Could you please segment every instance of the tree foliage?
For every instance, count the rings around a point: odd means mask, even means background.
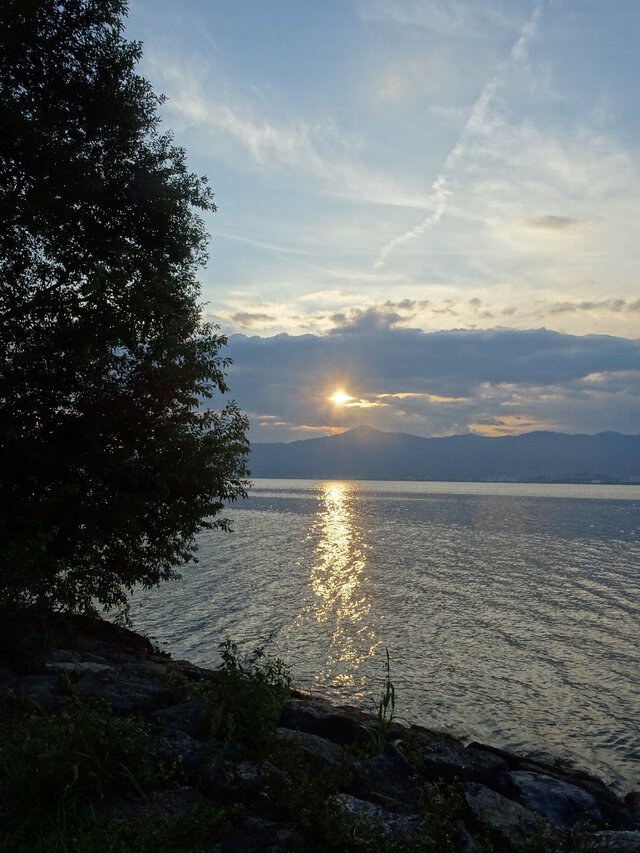
[[[5,603],[81,609],[97,602],[107,606],[123,605],[133,584],[153,585],[175,575],[175,568],[194,557],[194,534],[203,527],[227,526],[220,514],[224,501],[245,495],[246,419],[231,402],[216,412],[198,402],[227,391],[224,372],[229,361],[219,354],[227,341],[201,319],[196,271],[205,260],[207,235],[198,211],[215,210],[207,180],[188,172],[183,151],[158,127],[161,99],[135,70],[142,47],[123,38],[124,0],[3,0],[0,10],[0,591]]]

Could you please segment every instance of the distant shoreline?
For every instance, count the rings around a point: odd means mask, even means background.
[[[282,475],[262,475],[249,477],[249,481],[260,480],[302,480],[306,481],[327,480],[346,482],[390,482],[424,484],[441,484],[471,485],[475,484],[484,485],[500,485],[511,486],[526,485],[605,486],[619,486],[640,488],[640,481],[605,480],[545,480],[541,479],[521,480],[483,480],[423,479],[384,477],[353,477],[334,475],[298,475],[294,476]]]
[[[287,443],[252,444],[248,466],[255,478],[375,480],[382,481],[484,483],[571,485],[640,485],[640,436],[608,432],[591,435],[573,435],[549,432],[532,432],[514,436],[484,437],[473,434],[428,438],[401,433],[387,433],[364,426],[336,435]]]

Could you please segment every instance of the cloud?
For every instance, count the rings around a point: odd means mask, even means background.
[[[422,27],[443,35],[471,38],[476,38],[488,27],[498,25],[514,29],[518,25],[512,15],[512,8],[494,2],[478,3],[474,0],[367,0],[360,5],[360,16],[368,22],[397,25],[413,28]]]
[[[470,431],[478,435],[487,436],[515,435],[538,430],[553,430],[556,425],[552,422],[544,421],[522,416],[502,416],[500,417],[485,417],[469,424]]]
[[[439,173],[432,184],[427,216],[417,225],[391,240],[384,245],[374,263],[374,268],[382,267],[392,253],[402,245],[422,235],[429,229],[438,224],[445,212],[448,200],[452,193],[452,174],[459,161],[465,156],[475,135],[488,133],[491,128],[487,118],[489,109],[496,96],[498,89],[502,84],[512,64],[526,62],[528,55],[528,43],[534,37],[543,6],[538,4],[522,28],[518,37],[511,49],[508,61],[502,63],[497,72],[483,87],[455,144],[447,156]],[[443,8],[437,3],[438,8]]]
[[[207,134],[207,148],[224,158],[226,145],[227,157],[234,167],[248,166],[263,172],[289,173],[310,179],[313,184],[306,189],[356,201],[411,208],[424,207],[425,196],[403,187],[385,175],[366,168],[357,159],[364,143],[359,137],[345,130],[330,115],[310,121],[305,118],[276,115],[275,97],[267,104],[232,91],[227,85],[219,95],[215,67],[167,54],[151,47],[146,53],[146,59],[158,84],[168,95],[167,109],[173,123],[188,128],[197,128]]]
[[[640,299],[630,301],[622,299],[591,300],[593,301],[584,300],[576,302],[567,301],[550,305],[547,310],[552,314],[556,314],[599,311],[609,311],[615,313],[640,313]]]
[[[429,300],[414,300],[406,298],[397,302],[390,301],[364,309],[358,308],[352,308],[332,314],[330,318],[334,325],[331,333],[347,333],[396,327],[400,324],[410,322],[419,312],[429,308]],[[437,312],[437,308],[431,308],[432,311]]]
[[[529,219],[526,224],[532,228],[555,231],[565,230],[579,223],[580,220],[572,217],[553,215],[546,215]]]
[[[237,312],[230,317],[239,327],[248,328],[264,323],[275,322],[276,318],[270,315],[261,313]]]
[[[319,255],[319,252],[312,252],[306,249],[302,249],[280,245],[250,238],[243,235],[228,233],[218,230],[216,232],[216,238],[221,238],[241,243],[280,254],[290,255],[307,256],[315,254]]]
[[[425,332],[396,326],[392,320],[366,313],[324,335],[278,335],[268,338],[233,335],[229,340],[230,369],[229,383],[236,401],[246,410],[261,413],[260,423],[252,422],[252,441],[300,438],[299,424],[321,431],[328,426],[337,430],[368,423],[379,428],[425,435],[443,435],[484,429],[496,434],[546,428],[572,432],[595,432],[608,429],[637,433],[640,420],[640,341],[597,335],[579,337],[540,329],[521,331],[510,330]],[[337,406],[329,398],[339,389],[359,404],[351,407]],[[264,415],[286,424],[277,428]]]

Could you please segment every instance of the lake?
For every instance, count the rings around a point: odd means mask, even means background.
[[[134,627],[152,635],[174,655],[213,667],[219,663],[218,644],[227,635],[249,650],[271,633],[274,651],[290,663],[296,683],[304,689],[372,709],[383,688],[385,649],[389,651],[396,694],[396,714],[402,719],[516,751],[553,757],[593,771],[622,791],[640,788],[640,487],[631,486],[255,480],[250,499],[229,509],[235,532],[206,531],[199,536],[200,563],[184,568],[182,581],[137,594],[132,611]]]

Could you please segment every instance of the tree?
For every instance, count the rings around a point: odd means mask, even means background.
[[[124,0],[2,0],[0,22],[0,598],[9,606],[41,604],[54,609],[90,609],[93,605],[124,606],[133,584],[151,586],[177,575],[176,568],[195,557],[194,534],[204,527],[227,527],[220,514],[225,501],[246,495],[247,421],[232,402],[215,412],[200,402],[227,391],[224,372],[229,360],[219,355],[227,340],[201,320],[197,268],[205,261],[207,236],[198,211],[216,210],[207,181],[187,171],[184,152],[159,127],[158,107],[163,101],[135,71],[142,47],[123,38]]]

